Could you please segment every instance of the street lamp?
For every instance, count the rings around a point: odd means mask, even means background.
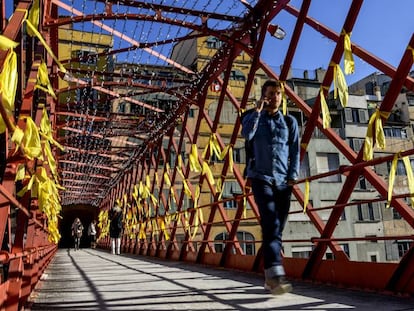
[[[286,37],[286,32],[278,25],[269,24],[267,28],[268,32],[274,37],[280,40],[284,39],[285,35]]]

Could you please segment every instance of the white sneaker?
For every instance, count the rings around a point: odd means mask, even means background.
[[[276,277],[265,280],[264,287],[264,289],[270,291],[272,295],[280,295],[282,294],[291,292],[293,288],[291,284],[287,282],[283,276],[278,276],[280,277]]]

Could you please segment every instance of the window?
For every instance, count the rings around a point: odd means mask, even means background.
[[[249,255],[255,255],[255,241],[254,237],[251,233],[240,231],[241,232],[237,232],[237,239],[244,254]],[[223,252],[225,247],[226,241],[229,241],[229,236],[228,234],[223,232],[217,235],[214,240],[215,241],[214,246],[215,250],[218,254]],[[235,254],[235,250],[233,245],[232,248],[232,253]]]
[[[380,206],[378,202],[368,202],[370,203],[358,204],[358,220],[361,221],[379,221],[380,219]]]
[[[407,132],[405,128],[391,127],[384,127],[384,133],[385,137],[398,138],[406,139],[407,137]]]
[[[345,108],[345,118],[346,122],[353,123],[367,123],[369,118],[368,116],[368,112],[366,109],[350,108]]]
[[[399,258],[402,258],[404,255],[409,249],[412,242],[406,241],[397,241],[398,249]]]
[[[228,200],[223,203],[224,207],[229,209],[233,209],[237,208],[238,205],[237,200],[234,199],[235,196],[243,194],[242,190],[240,186],[237,181],[225,181],[223,185],[222,194],[222,199],[230,199],[232,200]]]
[[[364,143],[364,139],[362,138],[350,138],[350,146],[355,152],[359,152],[362,147],[363,143]]]
[[[92,109],[97,109],[98,99],[98,94],[96,90],[89,86],[82,88],[77,88],[76,91],[76,98],[77,102],[82,104],[86,104]]]
[[[316,159],[317,161],[317,169],[319,174],[328,172],[336,170],[339,168],[339,155],[336,153],[317,153]],[[337,174],[323,178],[318,181],[322,182],[341,182],[341,178],[340,174]]]
[[[218,49],[222,46],[223,42],[218,39],[214,37],[209,37],[206,41],[207,48],[214,49]]]
[[[119,104],[118,107],[118,113],[125,113],[126,109],[126,102],[123,102]]]
[[[190,108],[189,111],[189,115],[188,113],[189,118],[194,118],[195,116],[195,109]]]
[[[170,159],[169,163],[171,168],[174,168],[176,163],[176,153],[173,151],[171,151],[170,154]]]
[[[295,258],[309,258],[311,254],[313,246],[293,246],[292,249],[292,257]]]
[[[393,213],[393,219],[395,220],[402,219],[402,217],[400,213],[393,207],[392,209]]]
[[[95,53],[88,51],[84,51],[80,50],[75,52],[76,54],[76,58],[80,58],[79,59],[80,64],[85,65],[96,65],[97,63],[98,58],[96,54],[97,53]]]
[[[234,163],[244,163],[246,162],[245,157],[243,153],[244,153],[244,149],[242,148],[234,148],[233,151],[233,159]]]

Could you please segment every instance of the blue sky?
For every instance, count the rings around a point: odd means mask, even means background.
[[[396,67],[397,67],[414,31],[414,0],[365,0],[359,14],[351,37],[351,41]],[[292,65],[294,69],[312,70],[320,67],[327,68],[336,44],[308,26],[305,26]],[[333,30],[340,32],[352,2],[351,0],[313,0],[308,14]],[[283,62],[294,27],[296,19],[286,12],[282,12],[273,22],[280,25],[288,32],[286,39],[281,41],[271,37],[267,38],[262,56],[267,63],[273,66],[280,66]],[[355,73],[346,77],[349,84],[362,78],[377,70],[359,58],[355,56]],[[303,0],[293,0],[289,3],[299,9]]]

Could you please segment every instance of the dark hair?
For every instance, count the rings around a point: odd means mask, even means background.
[[[269,79],[263,84],[261,92],[261,94],[262,98],[265,94],[267,87],[277,87],[281,88],[281,82],[277,80],[271,79]]]

